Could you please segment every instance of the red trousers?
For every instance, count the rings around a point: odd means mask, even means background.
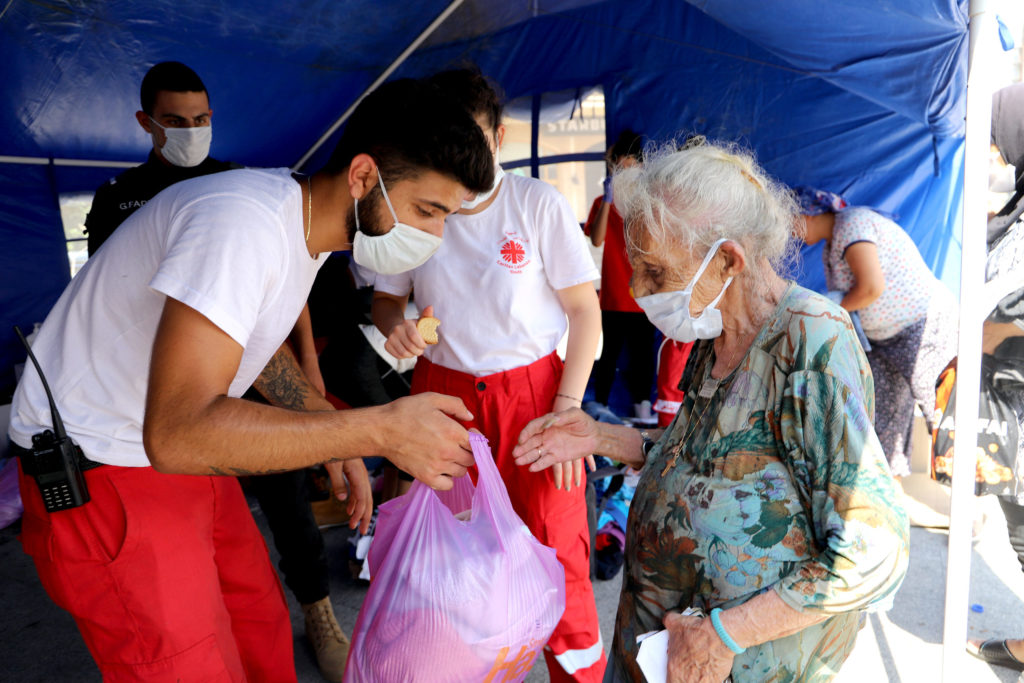
[[[84,472],[92,501],[78,508],[47,514],[34,480],[19,471],[24,511],[22,537],[23,548],[33,559],[42,584],[53,601],[73,616],[105,682],[185,682],[296,681],[289,614],[281,587],[236,478],[158,474],[151,468],[104,466]]]
[[[540,542],[555,549],[566,575],[566,609],[545,649],[550,681],[602,681],[606,662],[590,576],[590,543],[584,489],[576,487],[571,491],[555,490],[551,469],[535,473],[516,465],[511,454],[521,431],[529,421],[550,411],[560,381],[562,364],[556,354],[551,355],[529,365],[493,375],[478,377],[433,364],[421,357],[416,364],[412,382],[412,393],[432,391],[461,398],[475,419],[466,427],[475,427],[487,437],[515,511]]]

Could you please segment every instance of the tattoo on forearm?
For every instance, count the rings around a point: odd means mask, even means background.
[[[291,468],[279,468],[256,471],[238,467],[229,466],[230,471],[225,470],[212,465],[209,467],[211,475],[222,476],[254,476],[283,473],[291,471]]]
[[[291,471],[291,468],[278,468],[256,471],[238,467],[230,467],[231,470],[234,476],[254,476],[275,474],[287,472]]]
[[[280,349],[272,358],[256,381],[253,386],[273,405],[298,410],[303,409],[311,387],[293,355]]]

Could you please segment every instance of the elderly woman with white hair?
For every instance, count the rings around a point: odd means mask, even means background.
[[[908,562],[908,523],[873,427],[873,388],[870,370],[847,314],[829,300],[783,279],[777,272],[790,251],[789,236],[798,223],[796,202],[784,187],[767,177],[749,155],[732,148],[707,144],[649,155],[642,166],[616,173],[613,189],[624,216],[636,301],[665,336],[683,342],[698,340],[679,384],[687,396],[670,428],[659,434],[595,422],[577,408],[540,418],[526,426],[515,452],[517,463],[534,471],[597,453],[643,470],[628,519],[623,585],[606,681],[644,681],[637,659],[639,635],[665,627],[669,632],[668,680],[720,683],[731,674],[734,683],[830,680],[850,652],[865,610],[884,605],[901,584]],[[697,608],[709,618],[681,614],[688,608]]]

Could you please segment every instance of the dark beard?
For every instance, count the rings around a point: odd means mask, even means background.
[[[373,187],[362,200],[358,202],[359,221],[360,225],[359,231],[368,236],[378,236],[386,234],[390,227],[382,224],[379,210],[382,203],[382,194],[378,185]],[[346,224],[349,244],[353,243],[357,231],[355,217],[355,210],[347,218]]]

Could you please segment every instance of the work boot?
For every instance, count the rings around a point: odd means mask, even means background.
[[[341,683],[350,646],[350,642],[343,632],[337,621],[328,596],[314,603],[302,606],[305,619],[305,627],[306,635],[315,652],[320,672],[326,680]]]

